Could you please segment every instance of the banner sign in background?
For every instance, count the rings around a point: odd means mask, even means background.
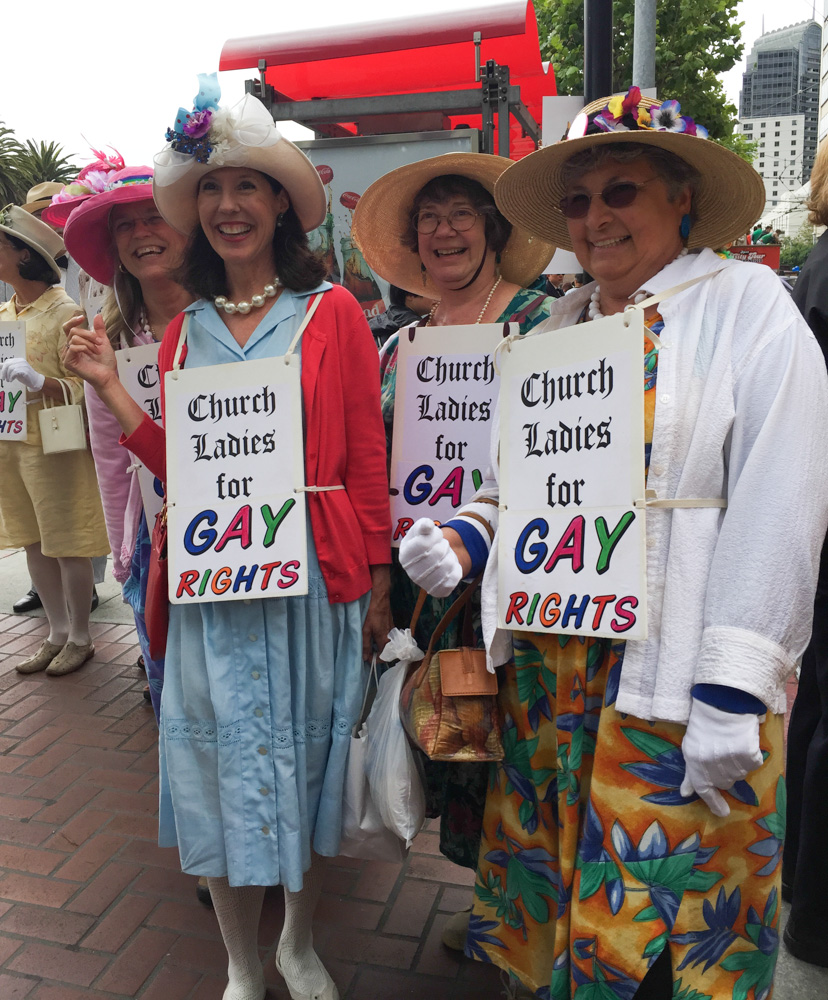
[[[162,422],[158,360],[159,343],[131,347],[116,351],[119,378],[129,394],[149,417],[161,426]],[[147,522],[151,531],[163,503],[163,484],[133,454],[132,461],[136,468]]]
[[[395,406],[390,479],[392,519],[392,545],[397,546],[415,520],[425,516],[441,523],[449,520],[479,487],[489,463],[492,420],[500,382],[494,367],[495,349],[507,333],[518,334],[518,324],[489,324],[448,327],[410,327],[400,330],[396,372]]]
[[[639,639],[646,637],[646,571],[644,510],[634,504],[644,498],[643,316],[639,309],[586,324],[524,338],[498,354],[501,372],[500,485],[498,612],[500,627],[516,630]]]
[[[0,380],[0,440],[27,441],[27,394],[25,386],[21,382]],[[13,358],[26,358],[26,345],[25,322],[0,322],[0,363]]]
[[[165,377],[167,462],[169,594],[171,603],[193,603],[307,594],[307,546],[299,356],[283,357],[169,372]]]

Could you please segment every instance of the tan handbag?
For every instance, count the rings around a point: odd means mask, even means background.
[[[400,697],[400,716],[410,740],[432,760],[459,761],[496,761],[504,758],[500,717],[497,701],[498,684],[496,675],[487,671],[485,650],[475,648],[469,602],[483,575],[467,587],[447,611],[432,635],[425,657],[412,670],[405,682]],[[434,648],[448,625],[465,607],[463,646],[457,649],[435,651]],[[421,590],[411,625],[414,630],[427,593]]]
[[[38,412],[43,454],[52,454],[87,449],[87,440],[82,406],[71,401],[67,385],[64,379],[57,379],[61,386],[64,400],[63,405],[56,405],[44,395],[43,400],[43,408]]]

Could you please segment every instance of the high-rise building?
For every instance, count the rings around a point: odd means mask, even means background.
[[[817,21],[806,21],[764,34],[756,40],[749,54],[740,97],[740,123],[738,130],[759,144],[754,165],[765,180],[766,196],[766,215],[776,210],[784,195],[800,188],[809,179],[817,146],[819,112],[820,62],[822,51],[822,27]]]

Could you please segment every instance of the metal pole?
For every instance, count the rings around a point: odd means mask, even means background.
[[[634,37],[634,45],[632,79],[631,83],[642,88],[656,88],[655,67],[656,27],[656,0],[635,0]]]
[[[612,0],[584,0],[584,90],[585,104],[612,93],[612,60],[613,56],[612,33],[613,24],[612,13]]]

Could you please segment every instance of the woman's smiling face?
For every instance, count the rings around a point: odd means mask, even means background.
[[[629,297],[678,255],[682,248],[679,226],[683,215],[691,210],[691,194],[688,187],[671,202],[667,186],[644,155],[626,163],[610,160],[585,174],[567,188],[567,196],[586,194],[592,198],[584,218],[566,220],[574,251],[582,267],[601,284],[602,290],[621,297]],[[607,187],[622,182],[641,184],[632,203],[622,208],[609,208],[600,195]]]
[[[160,277],[169,278],[169,272],[180,265],[187,238],[170,227],[161,216],[151,198],[143,201],[115,206],[112,210],[109,223],[117,257],[121,265],[140,282]]]
[[[487,249],[485,230],[485,219],[465,196],[457,195],[443,201],[425,200],[418,205],[418,213],[427,212],[442,216],[434,232],[427,234],[418,233],[418,250],[420,258],[432,280],[439,290],[461,288],[474,276]],[[445,217],[459,209],[477,214],[474,223],[470,229],[462,232],[455,231]]]
[[[272,242],[278,219],[290,206],[289,198],[284,190],[275,192],[268,178],[259,171],[241,167],[223,167],[212,171],[204,176],[199,183],[197,201],[200,225],[212,247],[226,263],[267,266],[270,271],[274,268]]]

